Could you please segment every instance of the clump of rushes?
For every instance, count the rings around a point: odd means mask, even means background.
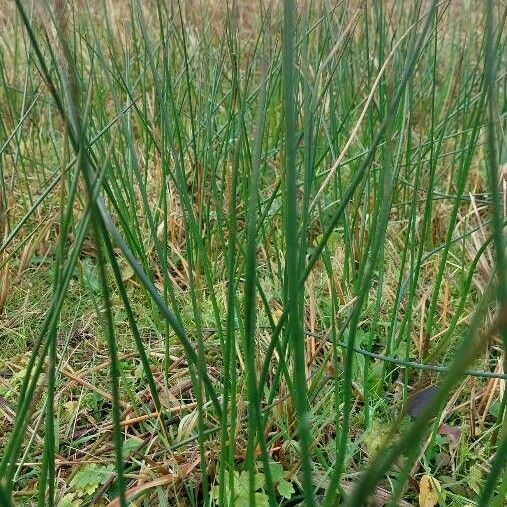
[[[502,477],[507,455],[505,372],[507,354],[505,254],[505,24],[507,10],[493,2],[414,1],[410,3],[356,0],[344,2],[199,2],[87,2],[81,6],[57,0],[37,5],[17,0],[1,13],[0,59],[0,326],[5,345],[0,354],[0,505],[125,505],[135,500],[164,505],[337,505],[362,505],[369,497],[381,504],[404,505],[420,498],[448,505],[505,505],[507,482]],[[439,485],[428,498],[427,484]]]

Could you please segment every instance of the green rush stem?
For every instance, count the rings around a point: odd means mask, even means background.
[[[285,148],[286,188],[285,232],[286,250],[285,263],[286,291],[288,315],[288,322],[286,334],[291,345],[294,358],[294,379],[296,411],[298,415],[298,431],[301,453],[303,476],[303,487],[306,507],[311,507],[315,505],[312,477],[312,465],[310,451],[311,441],[305,369],[305,343],[300,320],[300,306],[305,287],[300,287],[298,281],[298,269],[299,265],[298,236],[297,181],[296,155],[297,151],[296,138],[296,112],[295,107],[297,99],[294,77],[296,73],[294,40],[296,28],[295,21],[295,7],[292,0],[284,0],[283,7],[283,18],[282,43],[283,59],[282,65]]]
[[[487,94],[487,117],[488,121],[487,130],[488,151],[487,158],[488,177],[491,196],[492,231],[494,240],[497,280],[497,302],[500,310],[507,303],[507,265],[505,255],[505,248],[503,206],[499,188],[498,165],[498,152],[496,127],[498,110],[495,85],[496,75],[494,28],[493,0],[486,0],[486,39],[485,62],[485,83]],[[501,334],[504,351],[504,371],[507,371],[507,329],[502,329]],[[503,418],[507,405],[507,392],[505,390],[501,406],[500,417]]]

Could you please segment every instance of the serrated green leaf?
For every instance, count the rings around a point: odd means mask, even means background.
[[[265,477],[264,473],[257,472],[255,475],[255,488],[256,490],[261,489],[264,485],[265,481]]]
[[[70,483],[71,488],[74,490],[79,497],[93,494],[101,484],[105,483],[110,476],[114,468],[113,465],[101,466],[94,464],[86,464],[78,471]]]
[[[294,487],[293,487],[292,483],[284,479],[283,479],[277,484],[277,489],[279,493],[282,497],[286,499],[290,499],[294,493],[295,491]]]
[[[247,470],[237,474],[235,472],[235,480],[234,484],[235,488],[235,495],[238,497],[248,498],[249,494],[249,479]]]
[[[271,462],[270,465],[270,469],[273,482],[277,483],[278,482],[285,478],[285,472],[281,464],[275,462]]]
[[[268,497],[265,493],[261,492],[255,492],[255,503],[256,507],[269,507],[269,501]],[[248,495],[244,496],[240,496],[236,497],[236,507],[250,507],[250,500]]]
[[[142,439],[136,437],[132,437],[130,438],[129,438],[123,442],[122,451],[123,458],[126,459],[136,450],[137,450],[142,443]]]
[[[255,501],[256,507],[269,507],[269,501],[268,497],[265,493],[261,492],[256,492],[255,495]]]
[[[219,489],[220,489],[219,485],[214,485],[211,491],[211,499],[215,501],[218,501],[219,497]]]
[[[101,289],[101,284],[97,267],[93,263],[90,259],[86,258],[82,262],[82,266],[83,280],[88,289],[95,293],[100,293]]]

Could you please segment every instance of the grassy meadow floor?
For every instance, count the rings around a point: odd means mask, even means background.
[[[216,506],[363,505],[367,496],[371,505],[479,506],[506,505],[507,426],[505,422],[506,294],[504,234],[507,181],[505,146],[507,119],[505,4],[483,0],[287,1],[95,0],[87,2],[0,0],[0,505],[107,506]]]

